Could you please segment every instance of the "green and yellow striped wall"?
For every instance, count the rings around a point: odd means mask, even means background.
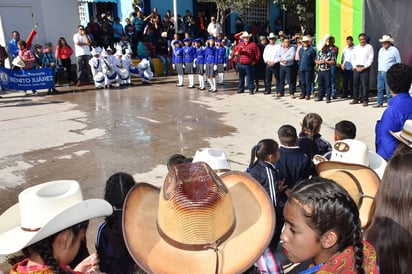
[[[335,43],[339,48],[339,52],[338,63],[340,63],[340,57],[342,51],[346,45],[346,37],[350,35],[354,37],[354,43],[357,44],[357,37],[363,30],[364,0],[316,0],[316,36],[317,46],[319,42],[327,33],[335,37]]]

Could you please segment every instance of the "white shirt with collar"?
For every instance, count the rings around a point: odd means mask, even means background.
[[[277,63],[278,62],[280,61],[280,57],[279,52],[281,48],[281,45],[279,44],[267,44],[264,50],[263,55],[263,59],[265,63],[268,61]]]
[[[369,44],[367,44],[363,46],[359,45],[355,46],[353,52],[351,60],[352,66],[352,67],[361,66],[365,66],[363,67],[368,68],[372,65],[374,58],[374,52],[373,47]]]

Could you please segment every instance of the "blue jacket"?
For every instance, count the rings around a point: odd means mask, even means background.
[[[257,160],[249,171],[253,178],[257,180],[265,189],[272,201],[274,206],[277,206],[278,194],[278,181],[282,179],[278,169],[272,164],[268,162],[260,160]]]
[[[183,49],[183,62],[186,63],[192,63],[194,61],[195,57],[195,48],[192,46],[184,46]]]
[[[389,106],[382,115],[381,120],[377,122],[375,129],[375,138],[376,152],[386,160],[389,160],[392,156],[398,144],[397,139],[392,136],[389,131],[390,130],[394,132],[401,131],[403,127],[405,121],[412,118],[412,99],[408,92],[399,93],[390,100]]]
[[[312,159],[315,154],[323,155],[328,152],[332,150],[332,147],[330,143],[319,134],[315,134],[312,141],[309,136],[301,135],[299,137],[299,146],[306,155],[311,159]]]
[[[172,59],[172,63],[175,64],[182,64],[183,62],[183,48],[179,47],[175,47],[173,50]]]
[[[217,57],[216,50],[215,46],[211,47],[207,46],[205,50],[205,64],[217,64]]]
[[[313,47],[309,47],[306,49],[303,48],[305,47],[301,47],[299,51],[299,60],[300,58],[299,65],[299,71],[314,71],[315,65],[316,52],[314,48]]]
[[[200,47],[195,49],[196,51],[196,55],[195,53],[196,57],[195,57],[196,59],[196,64],[201,65],[205,64],[205,49],[202,47]]]
[[[226,55],[226,48],[224,47],[218,47],[220,48],[216,48],[217,54],[217,64],[225,64],[227,60]]]
[[[292,189],[295,185],[298,182],[305,179],[308,179],[311,174],[312,170],[312,163],[308,156],[298,147],[280,147],[280,159],[275,165],[278,169],[281,175],[281,176],[285,178],[285,185],[287,185],[289,189]],[[286,193],[282,192],[280,194],[279,204],[283,207],[287,199]]]

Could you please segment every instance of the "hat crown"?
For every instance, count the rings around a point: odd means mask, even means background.
[[[78,182],[71,180],[60,180],[46,183],[35,186],[22,191],[19,195],[21,226],[23,229],[36,231],[43,227],[49,220],[64,210],[84,200]]]
[[[361,141],[352,139],[346,139],[344,140],[338,141],[334,143],[332,151],[330,160],[335,161],[354,164],[357,164],[365,166],[369,166],[369,157],[368,148],[366,144]]]
[[[226,170],[227,171],[231,169],[231,166],[226,154],[223,150],[215,148],[208,148],[204,149],[197,150],[194,157],[192,162],[204,162],[208,164],[215,172],[222,171]]]
[[[199,162],[197,163],[186,163],[173,166],[165,180],[164,185],[159,196],[159,205],[157,222],[160,234],[163,236],[164,240],[183,249],[205,249],[205,246],[215,243],[225,237],[228,237],[234,228],[235,220],[235,216],[231,198],[226,187],[221,180],[210,168],[207,164]]]

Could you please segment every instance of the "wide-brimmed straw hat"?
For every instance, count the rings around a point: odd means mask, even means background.
[[[330,179],[335,181],[346,189],[354,200],[359,209],[359,213],[363,228],[369,223],[370,215],[370,211],[374,203],[374,198],[376,195],[380,181],[380,178],[374,170],[367,166],[366,162],[368,157],[368,152],[366,144],[366,155],[363,151],[362,146],[363,142],[356,140],[349,139],[335,142],[330,161],[324,161],[319,163],[316,167],[319,176]]]
[[[129,252],[138,265],[148,273],[241,273],[249,268],[263,252],[272,238],[275,225],[275,215],[271,201],[263,188],[248,173],[231,171],[224,174],[220,177],[215,174],[208,165],[202,162],[195,163],[185,163],[173,166],[169,172],[161,189],[145,183],[138,184],[130,190],[124,204],[123,215],[123,235]]]
[[[401,131],[396,132],[390,131],[391,134],[397,139],[401,142],[408,146],[412,148],[412,119],[410,119],[405,121],[403,127]]]
[[[225,152],[223,150],[216,148],[205,148],[197,150],[196,152],[192,162],[204,162],[208,164],[214,171],[215,173],[220,174],[231,170],[231,166],[227,156]]]
[[[383,43],[384,42],[388,42],[393,43],[394,41],[394,39],[389,35],[383,35],[381,39],[379,39],[379,42]]]
[[[112,214],[112,206],[106,201],[102,199],[95,199],[83,200],[82,193],[78,182],[71,180],[60,180],[58,181],[53,181],[29,187],[20,193],[18,198],[19,202],[8,209],[0,217],[0,254],[6,255],[17,252],[26,247],[74,225],[93,218]]]
[[[312,42],[312,37],[310,35],[306,35],[302,37],[301,42]]]

